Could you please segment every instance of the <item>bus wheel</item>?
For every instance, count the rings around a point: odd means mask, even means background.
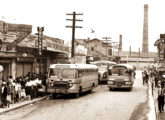
[[[79,93],[75,93],[75,97],[77,98],[81,95]]]
[[[95,87],[94,82],[89,91],[91,94],[92,92],[94,87],[94,85]]]
[[[75,94],[75,97],[78,98],[82,92],[82,87],[80,87],[79,90],[79,92]]]
[[[132,89],[132,87],[127,90],[131,91]]]
[[[113,91],[113,88],[109,88],[109,91]]]
[[[54,92],[52,95],[53,98],[56,98],[57,96],[56,92],[55,94]]]

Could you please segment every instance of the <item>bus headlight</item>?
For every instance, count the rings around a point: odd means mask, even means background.
[[[69,88],[73,86],[72,80],[70,80],[68,81],[69,87]]]
[[[102,77],[105,78],[107,77],[106,73],[104,73]]]
[[[125,82],[126,85],[130,85],[132,83],[130,82]]]
[[[110,84],[113,84],[113,81],[109,81],[106,83]]]

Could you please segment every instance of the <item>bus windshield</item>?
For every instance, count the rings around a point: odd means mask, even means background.
[[[66,69],[60,68],[53,68],[55,69],[50,69],[50,72],[49,77],[55,77],[56,76],[66,78],[75,78],[76,76],[76,70],[75,69],[71,69],[67,68],[68,69],[64,68]]]
[[[107,70],[107,66],[100,66],[98,67],[99,71],[102,71]]]
[[[124,75],[128,76],[129,74],[126,68],[120,68],[122,67],[118,68],[114,68],[111,70],[111,74],[114,75]]]

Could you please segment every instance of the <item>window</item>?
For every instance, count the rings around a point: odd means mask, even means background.
[[[91,47],[91,51],[94,51],[94,47]]]
[[[59,76],[57,77],[70,78],[75,78],[76,74],[76,70],[72,69],[66,69],[68,68],[64,69],[57,68],[55,69],[50,69],[50,77]]]
[[[128,75],[127,70],[127,69],[120,67],[118,68],[112,68],[111,72],[112,76],[113,74],[116,75],[114,74],[119,75]]]

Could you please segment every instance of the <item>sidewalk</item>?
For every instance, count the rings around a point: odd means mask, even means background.
[[[154,88],[153,92],[153,96],[155,105],[156,114],[157,120],[165,120],[165,111],[160,113],[159,114],[158,103],[157,99],[158,95],[158,91],[157,88]],[[165,107],[164,108],[165,110]]]
[[[7,112],[20,108],[29,104],[31,104],[45,99],[49,97],[51,95],[47,95],[42,97],[41,97],[33,99],[34,100],[25,100],[25,101],[13,104],[10,104],[9,109],[8,107],[6,108],[0,108],[0,115],[6,112]]]

